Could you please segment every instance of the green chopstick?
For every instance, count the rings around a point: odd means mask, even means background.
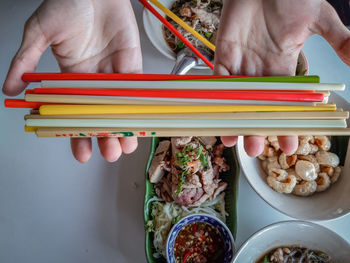
[[[204,79],[193,79],[185,80],[186,81],[206,81],[227,82],[271,82],[292,83],[320,83],[320,77],[316,75],[312,75],[308,76],[273,76],[255,77],[233,78],[226,78]],[[179,80],[173,80],[176,81],[181,81]]]

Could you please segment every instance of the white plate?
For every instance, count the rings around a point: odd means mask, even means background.
[[[350,190],[350,162],[350,142],[349,144],[344,167],[342,171],[342,175],[337,182],[324,192],[318,193],[308,197],[301,197],[293,195],[277,193],[266,184],[266,174],[262,169],[258,158],[249,157],[244,150],[243,139],[241,136],[238,141],[236,150],[240,166],[248,182],[260,197],[277,210],[291,217],[303,220],[310,220],[314,221],[323,220],[329,220],[341,217],[349,213],[350,211],[350,200],[349,196]],[[350,104],[345,101],[342,97],[334,93],[330,96],[330,102],[333,102],[345,110],[350,110]]]
[[[335,233],[324,227],[313,223],[300,221],[284,221],[286,222],[281,222],[270,225],[260,230],[251,236],[241,247],[236,254],[233,263],[239,263],[254,262],[267,252],[280,246],[297,245],[308,248],[325,252],[332,257],[332,262],[349,262],[350,254],[350,245],[343,239]]]

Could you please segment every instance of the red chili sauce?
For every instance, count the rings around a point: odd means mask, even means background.
[[[174,251],[175,257],[177,263],[203,263],[207,262],[214,263],[220,263],[224,262],[225,250],[224,243],[218,230],[209,224],[202,222],[195,222],[184,227],[179,233],[175,241],[174,247]]]

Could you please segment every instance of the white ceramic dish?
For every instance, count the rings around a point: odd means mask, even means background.
[[[228,263],[232,262],[235,253],[234,240],[231,232],[225,223],[224,223],[216,217],[206,214],[191,214],[181,219],[174,225],[169,233],[167,240],[166,248],[167,254],[167,263],[176,263],[174,252],[174,247],[177,236],[182,229],[186,226],[192,223],[196,223],[200,222],[208,224],[215,228],[219,233],[223,241],[225,254],[224,259],[224,263]]]
[[[168,58],[175,61],[176,59],[176,55],[170,48],[166,42],[164,38],[163,31],[163,24],[148,10],[144,7],[143,14],[143,23],[145,31],[149,39],[155,48],[161,53]],[[161,3],[169,9],[171,8],[172,3],[174,3],[174,0],[161,0]],[[194,69],[209,69],[209,67],[203,65],[194,67]],[[154,6],[153,7],[161,14],[165,14],[161,10]]]
[[[266,175],[262,168],[261,168],[259,159],[249,157],[244,150],[243,139],[240,137],[238,141],[236,150],[239,162],[243,172],[249,183],[260,197],[277,210],[291,217],[302,220],[309,220],[314,221],[335,219],[350,213],[350,200],[349,196],[350,190],[350,162],[350,143],[349,143],[345,162],[342,174],[337,182],[324,192],[318,193],[308,197],[301,197],[290,194],[281,194],[276,192],[266,184]],[[335,102],[337,105],[345,110],[350,110],[350,104],[334,92],[330,98],[330,102]],[[350,124],[348,119],[348,126]]]
[[[270,225],[260,230],[251,236],[241,247],[236,254],[233,263],[242,263],[253,262],[270,250],[280,246],[297,245],[325,252],[332,257],[332,262],[349,262],[350,254],[350,245],[343,239],[335,233],[324,227],[313,223],[301,221],[284,221],[286,222],[281,222]]]
[[[175,61],[176,59],[176,55],[170,48],[166,42],[164,38],[163,31],[163,24],[148,10],[144,7],[143,14],[143,23],[145,31],[149,39],[155,48],[161,53],[168,58]],[[304,73],[306,76],[308,73],[308,63],[306,57],[302,51],[298,58],[297,72]],[[161,0],[161,3],[165,6],[170,9],[172,4],[175,0]],[[194,69],[209,69],[209,66],[204,65],[194,67]],[[153,7],[161,14],[165,14],[160,10],[154,6]]]

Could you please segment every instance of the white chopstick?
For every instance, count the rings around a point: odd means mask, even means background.
[[[50,88],[109,88],[132,89],[190,89],[213,90],[338,90],[340,91],[345,89],[345,84],[331,83],[283,83],[261,82],[228,82],[212,81],[208,82],[200,81],[67,81],[41,81],[41,87]]]
[[[242,128],[240,127],[249,128],[274,128],[272,127],[281,128],[285,128],[289,127],[293,128],[297,127],[304,128],[314,128],[318,127],[323,128],[345,128],[346,124],[345,120],[209,120],[183,120],[179,119],[173,120],[130,120],[120,119],[116,120],[110,119],[51,119],[26,119],[26,126],[41,127],[110,127],[117,128],[115,127],[138,128],[142,127],[155,128]]]
[[[145,105],[201,105],[205,104],[208,105],[217,104],[240,105],[271,105],[306,106],[325,105],[321,103],[309,102],[277,101],[246,100],[236,100],[214,99],[198,99],[176,98],[168,98],[146,97],[135,97],[113,96],[102,96],[80,95],[63,95],[29,94],[25,94],[25,100],[31,102],[43,102],[56,103],[79,104],[110,104]]]

